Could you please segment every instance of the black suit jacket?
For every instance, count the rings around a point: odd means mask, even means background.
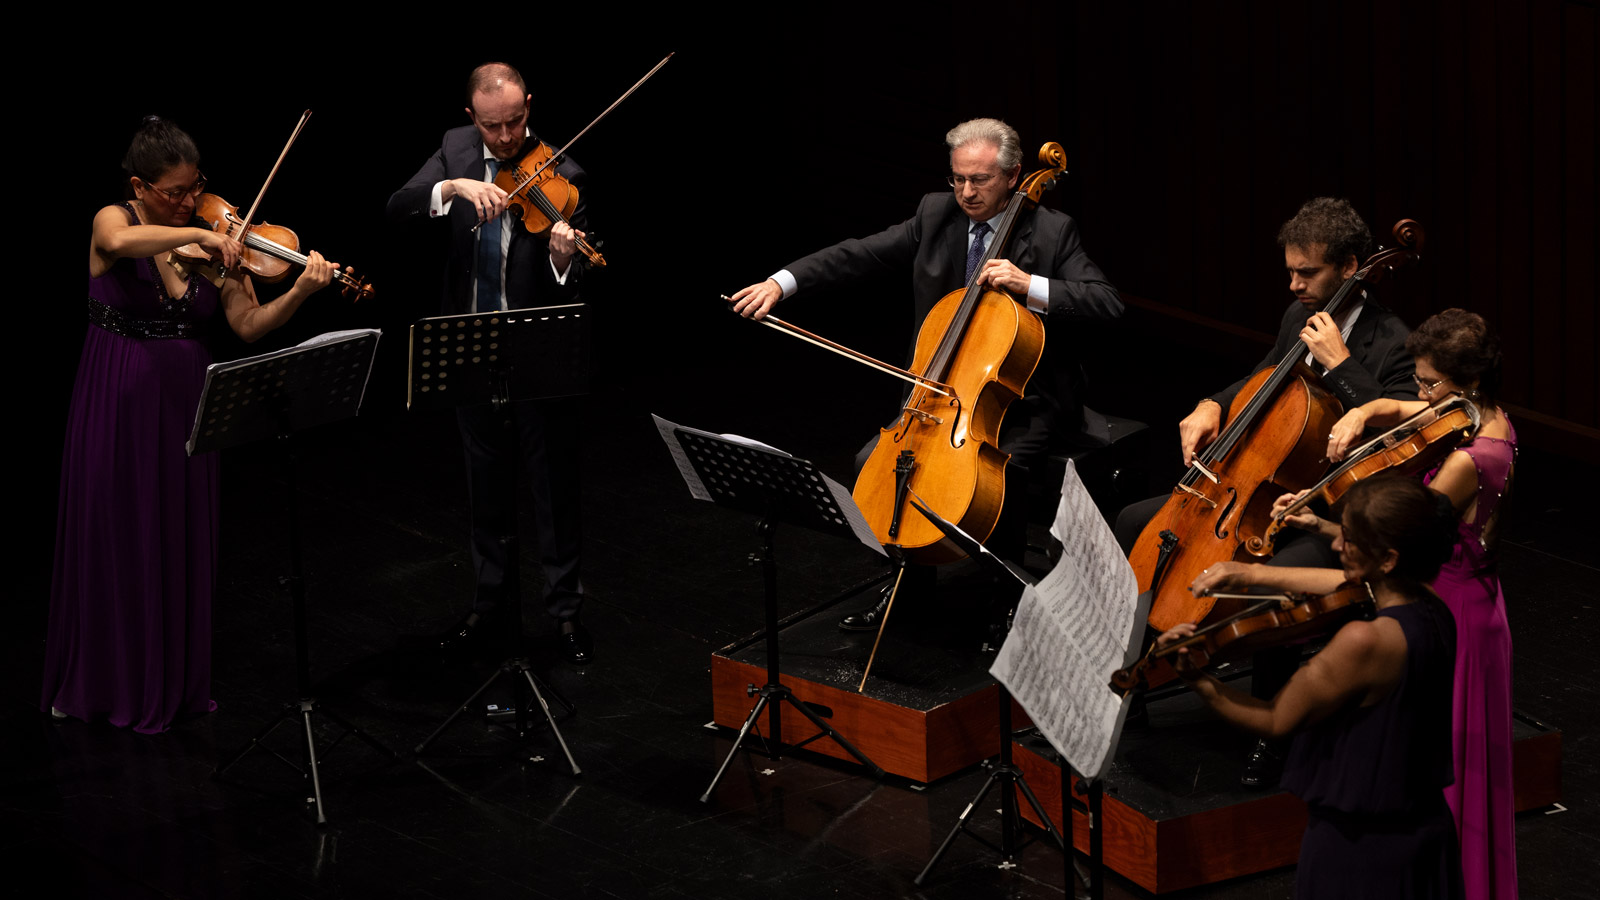
[[[506,295],[510,309],[577,302],[583,266],[575,257],[564,284],[559,284],[549,262],[548,235],[534,236],[519,224],[514,224],[506,261]],[[469,125],[445,132],[440,148],[386,204],[390,220],[403,221],[428,217],[432,187],[440,181],[457,178],[483,179],[486,169],[484,145],[475,127]],[[446,266],[442,315],[472,313],[472,287],[475,276],[475,235],[472,229],[477,220],[473,205],[457,200],[447,214],[451,229],[451,247]],[[587,176],[569,156],[556,166],[556,171],[580,190],[580,200],[569,222],[579,230],[587,230],[586,205],[581,193]],[[537,146],[538,137],[529,135],[524,150]]]
[[[1404,345],[1410,330],[1394,313],[1368,297],[1346,343],[1351,356],[1341,364],[1321,375],[1322,384],[1335,395],[1347,410],[1381,397],[1416,399],[1413,358]],[[1299,341],[1299,335],[1310,317],[1299,300],[1293,300],[1285,312],[1274,347],[1252,371],[1251,376],[1282,361]],[[1248,380],[1248,376],[1210,398],[1221,404],[1225,419],[1232,402]]]
[[[1073,318],[1116,318],[1124,309],[1116,290],[1084,251],[1073,220],[1061,212],[1040,208],[1019,220],[1004,257],[1029,274],[1041,275],[1050,281],[1044,355],[1029,384],[1027,394],[1042,400],[1043,414],[1060,416],[1065,429],[1076,429],[1081,401],[1082,369],[1067,348],[1066,336]],[[910,271],[916,315],[919,324],[943,296],[964,286],[969,220],[950,191],[924,195],[913,218],[866,238],[850,239],[797,260],[785,267],[795,278],[798,289],[847,282],[877,270]]]

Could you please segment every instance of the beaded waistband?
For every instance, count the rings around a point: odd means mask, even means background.
[[[193,338],[199,336],[199,323],[188,320],[139,319],[131,317],[109,306],[103,302],[91,297],[88,301],[88,318],[91,323],[111,333],[130,338],[149,339]]]

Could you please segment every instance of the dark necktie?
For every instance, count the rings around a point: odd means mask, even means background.
[[[987,223],[979,223],[971,229],[972,239],[967,258],[965,282],[970,283],[983,257],[985,251],[983,238],[991,231]]]
[[[479,227],[477,249],[477,288],[474,312],[500,312],[501,278],[501,217],[494,217]],[[499,161],[492,158],[486,161],[490,181],[497,175]]]

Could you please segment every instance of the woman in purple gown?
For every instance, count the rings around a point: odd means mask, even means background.
[[[1372,478],[1352,486],[1342,502],[1342,522],[1335,543],[1344,570],[1304,569],[1229,562],[1212,566],[1193,583],[1195,591],[1262,587],[1322,594],[1352,582],[1365,584],[1375,600],[1376,618],[1344,624],[1269,703],[1228,687],[1180,658],[1177,669],[1224,719],[1266,738],[1294,735],[1281,784],[1306,802],[1309,815],[1296,874],[1297,898],[1461,898],[1462,876],[1455,831],[1442,790],[1452,779],[1449,724],[1456,631],[1449,611],[1427,584],[1452,552],[1455,518],[1444,498],[1413,480],[1391,475]],[[1195,631],[1192,625],[1179,625],[1158,639],[1163,645]]]
[[[1516,432],[1495,401],[1500,380],[1499,344],[1480,315],[1453,308],[1425,320],[1406,342],[1415,359],[1420,401],[1378,400],[1351,411],[1335,425],[1330,442],[1330,458],[1338,460],[1368,425],[1390,425],[1453,393],[1461,393],[1481,408],[1481,426],[1475,441],[1457,450],[1424,478],[1426,484],[1449,497],[1458,515],[1459,542],[1433,586],[1455,616],[1459,634],[1454,693],[1454,784],[1445,792],[1459,833],[1468,900],[1510,900],[1517,896],[1515,842],[1511,688],[1511,640],[1497,568],[1496,540],[1502,503],[1511,486],[1516,453]]]
[[[89,260],[88,330],[73,391],[64,447],[56,546],[41,705],[59,719],[105,720],[146,733],[164,732],[178,718],[215,709],[210,693],[211,606],[217,533],[217,460],[211,453],[192,458],[184,451],[210,355],[205,332],[217,312],[239,337],[250,342],[286,322],[310,294],[330,283],[335,266],[315,254],[291,289],[271,303],[260,305],[249,277],[236,270],[241,245],[191,219],[205,183],[194,142],[171,122],[149,116],[135,136],[124,160],[130,202],[103,208],[94,218]],[[192,242],[222,261],[230,274],[218,288],[197,273],[185,278],[166,261],[169,250]]]

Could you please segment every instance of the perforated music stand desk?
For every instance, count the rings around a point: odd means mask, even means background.
[[[761,517],[757,530],[762,539],[760,558],[763,569],[768,680],[764,687],[750,692],[759,696],[730,750],[700,800],[707,802],[763,710],[769,710],[769,736],[774,746],[782,743],[780,703],[786,702],[812,722],[819,733],[793,746],[800,747],[823,736],[831,739],[880,779],[884,772],[780,682],[777,570],[772,550],[775,526],[780,521],[855,541],[859,534],[825,476],[808,460],[798,459],[770,447],[680,426],[671,426],[658,418],[658,424],[676,460],[691,467],[696,478],[685,477],[695,497]]]
[[[277,439],[287,480],[286,501],[291,573],[285,580],[293,599],[298,700],[291,703],[216,771],[219,777],[288,719],[299,717],[304,729],[304,770],[273,750],[273,755],[310,778],[317,823],[326,821],[311,715],[319,712],[381,753],[396,759],[397,754],[317,700],[312,694],[306,612],[292,435],[303,429],[351,417],[358,412],[371,371],[380,332],[368,329],[327,334],[292,348],[208,367],[194,426],[186,446],[190,455],[246,444],[271,437]]]
[[[586,394],[589,380],[589,318],[587,304],[578,303],[545,307],[423,318],[410,327],[407,397],[408,409],[451,408],[479,403],[553,398]]]

